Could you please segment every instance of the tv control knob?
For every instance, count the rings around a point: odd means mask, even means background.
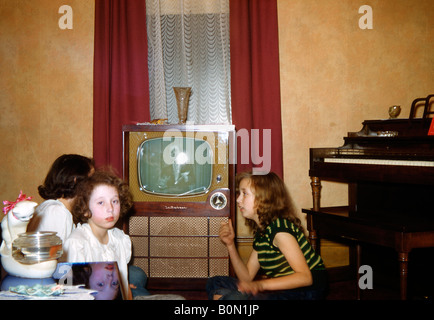
[[[220,192],[217,192],[213,194],[210,199],[210,204],[214,209],[219,210],[220,210],[226,207],[227,203],[227,198],[224,194]]]

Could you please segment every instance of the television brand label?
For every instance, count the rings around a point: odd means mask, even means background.
[[[164,208],[167,210],[185,210],[188,208],[185,206],[165,206]]]

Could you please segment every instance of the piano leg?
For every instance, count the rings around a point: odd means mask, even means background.
[[[356,246],[356,270],[357,274],[356,293],[356,298],[357,300],[361,300],[361,291],[359,282],[360,280],[360,275],[359,271],[361,264],[361,247],[359,243],[357,243]]]
[[[317,177],[311,177],[311,184],[313,200],[313,210],[318,211],[319,211],[320,207],[321,180]],[[309,233],[308,239],[313,249],[319,254],[320,254],[320,247],[318,243],[318,239],[316,231],[314,226],[313,225],[313,219],[312,215],[309,215],[307,219],[307,225]]]
[[[319,211],[320,207],[320,203],[321,187],[321,181],[319,177],[311,177],[311,185],[313,200],[313,210],[315,211]]]
[[[313,219],[312,215],[308,215],[307,219],[308,239],[308,240],[311,245],[313,250],[319,254],[320,254],[320,252],[319,239],[318,239],[316,230],[314,228],[313,223]]]
[[[407,287],[408,267],[408,259],[409,253],[407,252],[399,252],[400,273],[400,294],[401,300],[406,300],[407,298]]]

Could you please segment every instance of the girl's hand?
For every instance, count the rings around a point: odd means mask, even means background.
[[[235,234],[234,231],[231,221],[231,219],[229,219],[228,222],[222,222],[220,227],[219,234],[221,241],[227,246],[233,245],[234,243]]]
[[[259,292],[263,291],[262,285],[260,281],[240,281],[238,284],[238,290],[241,292],[249,294],[255,295]]]

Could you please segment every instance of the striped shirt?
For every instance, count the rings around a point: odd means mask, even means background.
[[[296,227],[292,222],[284,218],[278,218],[271,223],[262,233],[257,233],[254,239],[253,246],[254,250],[258,252],[258,257],[261,268],[267,276],[271,278],[284,276],[294,273],[294,271],[291,267],[279,248],[273,245],[273,241],[276,234],[280,232],[287,232],[295,237],[303,253],[310,270],[324,270],[325,268],[320,255],[315,252],[306,238],[303,232]]]

